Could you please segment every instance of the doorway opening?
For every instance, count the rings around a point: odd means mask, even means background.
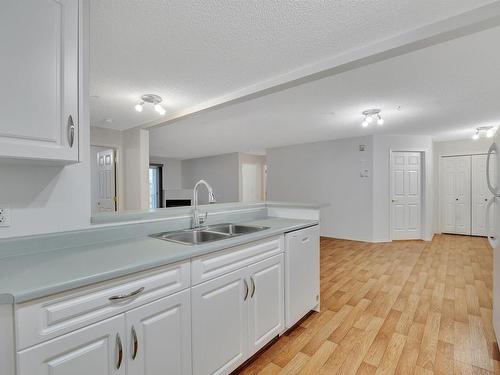
[[[150,164],[149,167],[149,208],[159,208],[163,207],[163,164]]]

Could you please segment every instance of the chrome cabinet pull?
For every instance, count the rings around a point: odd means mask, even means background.
[[[250,277],[252,284],[252,290],[250,298],[253,298],[254,294],[255,294],[256,288],[255,282],[253,278],[254,277]]]
[[[246,301],[249,293],[249,287],[246,279],[244,279],[245,291],[244,301]]]
[[[133,325],[131,329],[132,345],[132,351],[131,356],[132,360],[135,360],[136,357],[138,352],[138,341],[136,331],[134,326]]]
[[[117,334],[116,337],[116,369],[120,369],[122,363],[123,357],[123,349],[121,339],[119,334]]]
[[[112,301],[127,299],[135,296],[139,294],[144,291],[145,288],[143,287],[140,288],[127,294],[116,295],[109,297],[109,300]]]
[[[75,131],[75,125],[73,119],[71,115],[69,115],[67,123],[68,141],[70,148],[72,148],[74,143]]]

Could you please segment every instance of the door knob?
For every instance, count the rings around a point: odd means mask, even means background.
[[[456,198],[456,201],[460,200],[458,199],[460,198]]]

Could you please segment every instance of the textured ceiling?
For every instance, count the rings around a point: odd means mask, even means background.
[[[167,112],[177,111],[307,65],[437,21],[492,2],[491,0],[353,0],[319,1],[264,0],[246,1],[217,0],[91,0],[91,125],[125,130],[159,118],[150,107],[140,113],[135,112],[132,107],[143,93],[154,93],[163,96]],[[344,101],[344,107],[334,106],[341,112],[355,106],[363,96],[358,95],[355,101]],[[242,119],[250,117],[248,113],[239,113],[230,108],[229,113]],[[283,113],[274,113],[275,118],[282,118]],[[310,103],[316,109],[321,103]],[[255,124],[266,129],[269,125]],[[231,118],[222,118],[226,122],[231,122]]]
[[[500,27],[498,27],[414,52],[255,99],[193,116],[151,131],[150,148],[151,155],[185,158],[230,152],[260,149],[284,145],[370,134],[420,134],[433,135],[440,140],[469,137],[476,126],[500,123],[500,109],[498,98],[500,75],[500,49],[494,48],[500,39]],[[372,107],[381,108],[386,122],[381,128],[373,125],[366,129],[361,128],[361,111]]]

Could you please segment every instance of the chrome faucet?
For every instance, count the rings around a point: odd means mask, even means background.
[[[195,185],[193,192],[193,219],[192,228],[198,228],[204,224],[207,218],[208,212],[206,212],[204,216],[199,216],[198,205],[198,187],[201,185],[205,185],[208,191],[209,203],[215,203],[216,199],[212,187],[204,180],[199,180]]]

